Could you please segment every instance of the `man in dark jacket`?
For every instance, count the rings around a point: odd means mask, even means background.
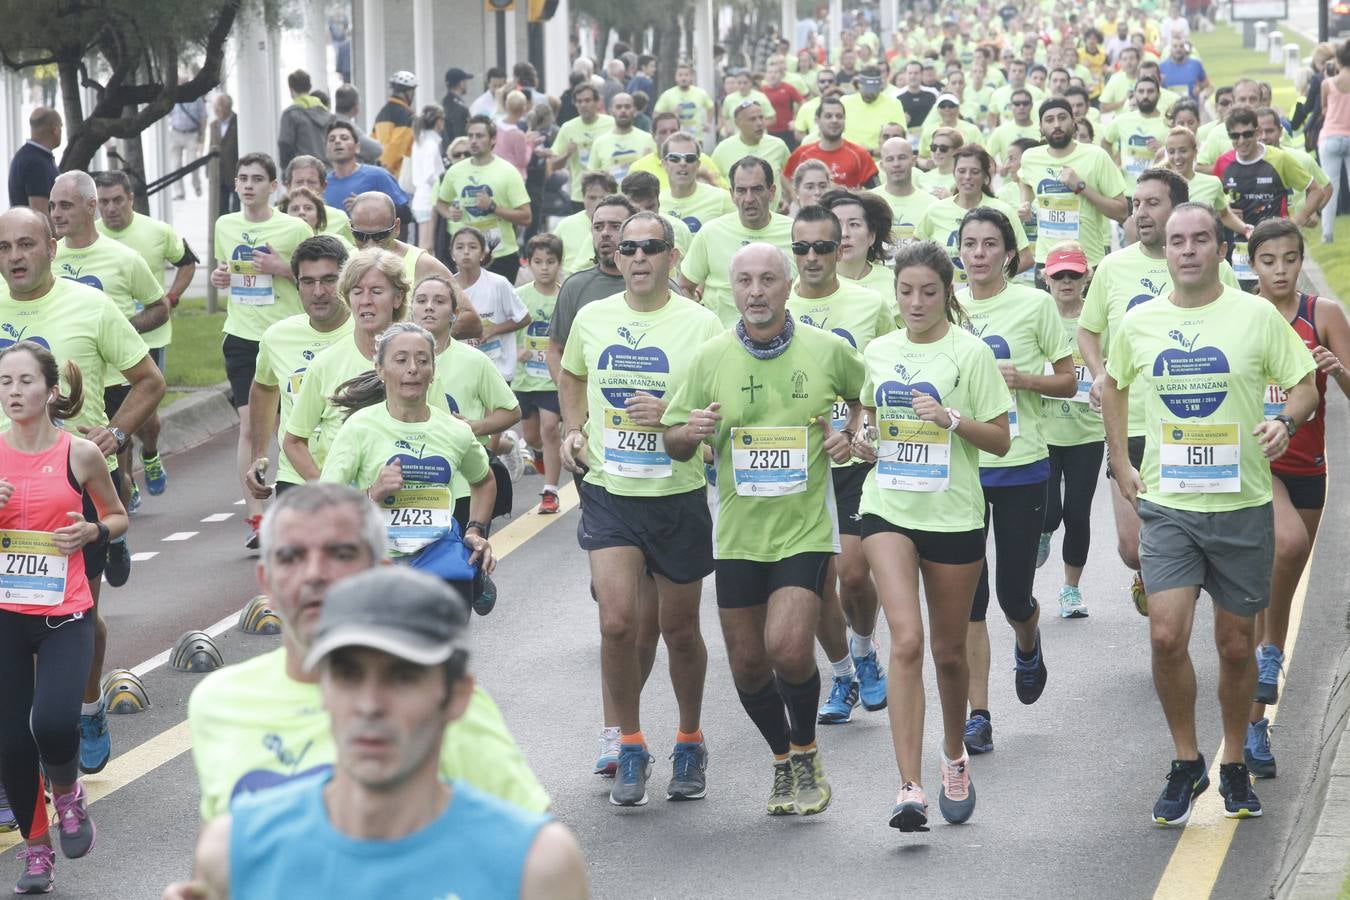
[[[470,113],[464,99],[472,76],[459,67],[452,67],[444,74],[447,91],[442,103],[445,117],[443,133],[442,152],[446,150],[451,142],[456,138],[467,134],[467,124]]]
[[[237,117],[232,108],[232,99],[228,94],[219,93],[213,103],[214,118],[209,127],[209,149],[218,152],[218,177],[216,183],[219,199],[219,214],[223,214],[238,211],[240,207],[237,195],[234,190],[235,176],[239,158]]]
[[[309,155],[322,158],[325,152],[327,127],[333,120],[333,116],[320,99],[311,94],[312,85],[310,75],[302,69],[297,69],[289,75],[287,79],[293,102],[281,115],[278,136],[278,165],[283,168],[297,155]]]

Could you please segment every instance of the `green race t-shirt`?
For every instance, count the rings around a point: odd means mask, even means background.
[[[1125,103],[1135,87],[1137,79],[1130,77],[1125,71],[1121,70],[1112,74],[1101,91],[1099,98],[1101,104],[1113,103],[1118,104]]]
[[[879,262],[873,262],[866,274],[861,279],[851,279],[841,273],[839,276],[841,280],[861,285],[879,294],[886,300],[888,310],[892,318],[898,326],[901,321],[895,283],[896,272]]]
[[[529,203],[530,199],[521,175],[514,165],[495,155],[487,165],[478,165],[470,158],[461,160],[450,167],[443,175],[437,191],[437,199],[447,203],[458,202],[463,218],[458,222],[447,220],[447,228],[451,236],[465,226],[472,225],[484,233],[494,258],[518,255],[518,247],[514,225],[500,218],[493,212],[481,212],[477,206],[479,196],[486,194],[498,207],[512,209]]]
[[[475,347],[452,339],[436,359],[436,375],[432,390],[450,412],[458,415],[471,422],[483,419],[492,411],[517,409],[519,404],[510,386],[490,358]],[[453,487],[456,496],[467,495],[469,485],[457,471]],[[491,440],[491,435],[482,435],[478,439],[484,446]]]
[[[1169,127],[1162,115],[1145,116],[1136,111],[1126,111],[1117,114],[1106,127],[1102,135],[1102,140],[1114,146],[1120,160],[1126,196],[1132,197],[1137,178],[1146,170],[1153,167],[1156,151],[1148,146],[1150,139],[1160,144],[1165,143]]]
[[[709,117],[713,110],[713,102],[706,92],[698,87],[692,85],[685,89],[675,86],[664,91],[657,99],[654,108],[654,113],[673,112],[678,116],[680,129],[698,137],[705,133]]]
[[[589,170],[607,172],[619,182],[626,176],[633,162],[649,153],[657,151],[655,141],[649,133],[634,127],[626,134],[621,135],[615,129],[598,136],[592,145],[588,163]]]
[[[1226,286],[1216,300],[1199,308],[1179,308],[1169,298],[1137,306],[1125,315],[1112,340],[1107,372],[1121,386],[1143,394],[1146,446],[1141,476],[1147,490],[1142,498],[1162,506],[1200,512],[1220,512],[1262,505],[1271,500],[1271,468],[1251,430],[1264,421],[1264,399],[1270,383],[1288,390],[1316,367],[1303,341],[1267,300]]]
[[[994,297],[979,301],[973,300],[968,289],[958,291],[958,300],[969,317],[968,329],[988,345],[999,362],[1011,362],[1020,372],[1036,375],[1044,374],[1046,366],[1071,355],[1071,348],[1053,300],[1047,293],[1014,282]],[[1002,468],[1026,465],[1047,458],[1046,442],[1040,427],[1040,395],[1030,390],[1016,390],[1016,408],[1008,413],[1012,442],[1008,453],[1001,458],[981,451],[980,466],[986,468]]]
[[[1042,140],[1038,127],[1034,122],[1024,126],[1018,125],[1013,120],[1007,120],[993,130],[986,145],[986,149],[1001,166],[1007,162],[1006,153],[1009,146],[1016,140],[1023,138],[1028,138],[1038,141]]]
[[[703,288],[702,303],[716,314],[724,327],[731,327],[740,318],[731,289],[730,266],[732,259],[741,247],[753,242],[767,242],[787,253],[790,249],[792,221],[789,217],[773,213],[765,226],[757,230],[744,228],[737,213],[732,213],[705,223],[703,228],[695,235],[687,255],[680,265],[682,277]]]
[[[127,228],[117,232],[108,228],[102,218],[95,223],[100,233],[125,245],[137,252],[144,259],[152,274],[162,285],[165,263],[176,266],[187,253],[186,244],[173,227],[161,221],[139,214],[135,214]],[[142,336],[149,348],[153,349],[168,346],[172,337],[172,317],[162,325]]]
[[[775,202],[781,197],[783,177],[782,173],[791,152],[785,142],[771,134],[764,134],[754,146],[745,143],[738,132],[720,141],[712,153],[713,162],[721,172],[730,173],[731,167],[743,157],[752,156],[765,160],[771,167],[774,174],[775,188],[774,194]]]
[[[287,676],[284,647],[210,673],[192,692],[187,706],[193,757],[200,785],[200,815],[207,822],[229,811],[229,803],[234,795],[252,793],[331,767],[337,755],[328,714],[323,707],[318,684],[300,683]],[[479,686],[474,691],[464,714],[447,727],[441,750],[439,772],[443,779],[462,778],[477,787],[529,811],[545,811],[549,797],[532,772],[492,698]]]
[[[1033,203],[1038,225],[1036,248],[1036,261],[1043,264],[1052,246],[1063,241],[1074,240],[1080,243],[1090,265],[1095,267],[1106,253],[1111,237],[1108,219],[1095,206],[1057,179],[1064,167],[1071,167],[1087,185],[1108,198],[1123,195],[1125,184],[1120,170],[1103,148],[1075,142],[1068,156],[1053,157],[1047,146],[1032,147],[1024,152],[1018,175],[1021,182],[1030,188],[1035,198]]]
[[[1061,317],[1065,333],[1071,347],[1077,388],[1073,398],[1041,397],[1042,431],[1048,445],[1060,448],[1104,441],[1104,427],[1101,414],[1090,409],[1088,393],[1093,383],[1077,344],[1079,316],[1069,318]]]
[[[868,192],[885,200],[891,208],[893,217],[892,235],[896,243],[904,243],[915,239],[917,226],[924,212],[933,202],[934,197],[914,182],[915,189],[907,196],[902,197],[892,194],[883,187],[878,187]],[[916,169],[914,175],[920,174]]]
[[[945,336],[929,343],[914,343],[904,330],[874,340],[863,353],[867,371],[861,401],[876,411],[871,417],[878,431],[878,462],[864,484],[860,512],[879,516],[898,526],[929,531],[956,532],[980,529],[984,524],[985,499],[979,476],[979,450],[972,444],[932,423],[921,422],[912,412],[912,394],[917,389],[972,421],[987,422],[1010,411],[1013,402],[989,345],[960,328],[952,325]]]
[[[591,219],[584,209],[561,219],[552,232],[563,242],[564,257],[560,266],[562,273],[569,274],[582,271],[593,266],[595,257],[594,243],[591,233]]]
[[[550,149],[553,154],[564,153],[569,143],[576,143],[576,150],[568,158],[566,162],[569,174],[569,193],[572,200],[579,203],[583,201],[582,175],[589,167],[590,150],[596,137],[612,129],[614,125],[613,117],[605,114],[599,114],[594,121],[588,124],[578,116],[562,124]]]
[[[749,354],[734,333],[726,330],[703,345],[663,419],[666,426],[687,423],[690,411],[718,401],[722,418],[711,440],[716,460],[719,503],[715,524],[714,558],[774,562],[804,552],[840,552],[831,476],[818,417],[830,417],[836,397],[857,400],[865,378],[862,357],[842,338],[811,327],[797,327],[787,349],[775,359],[759,360]]]
[[[264,334],[259,346],[254,379],[258,384],[279,389],[280,409],[277,439],[280,446],[292,408],[298,395],[310,364],[321,352],[342,339],[350,342],[355,320],[349,315],[341,325],[329,332],[316,331],[310,324],[308,315],[302,313],[272,325]],[[299,485],[304,482],[284,452],[279,454],[277,481]]]
[[[721,216],[736,213],[736,208],[728,191],[698,180],[694,186],[694,191],[689,197],[677,198],[667,190],[660,194],[660,213],[681,219],[692,234],[697,234],[705,224]]]
[[[530,313],[531,323],[525,329],[521,348],[526,357],[518,362],[517,369],[511,384],[512,389],[519,392],[532,391],[556,392],[557,387],[552,380],[546,362],[546,353],[549,341],[549,328],[558,293],[547,296],[538,290],[534,283],[530,282],[516,289],[517,294]]]
[[[956,196],[933,202],[926,209],[915,231],[915,237],[920,240],[931,240],[944,247],[952,261],[958,286],[966,284],[968,280],[960,256],[959,227],[968,210],[957,203]],[[1020,252],[1031,245],[1015,208],[994,197],[982,196],[979,205],[994,209],[1004,214],[1010,220],[1016,239],[1016,249]]]
[[[242,212],[227,214],[217,219],[214,239],[216,259],[227,263],[232,274],[224,333],[251,341],[258,341],[270,325],[302,312],[296,283],[288,279],[259,273],[253,261],[255,248],[265,245],[288,260],[300,243],[312,236],[311,227],[302,220],[272,210],[265,221],[249,222]]]
[[[1189,201],[1203,204],[1221,213],[1227,205],[1227,200],[1222,183],[1216,176],[1195,172],[1189,180]]]
[[[865,101],[861,93],[852,93],[842,98],[845,114],[844,139],[859,145],[875,154],[880,146],[880,134],[883,127],[891,122],[905,127],[909,119],[904,108],[898,99],[885,93],[880,94],[870,103]]]
[[[744,102],[751,101],[757,102],[763,110],[766,121],[772,121],[775,115],[771,101],[761,92],[752,88],[747,95],[737,91],[730,94],[723,100],[722,115],[725,120],[733,122],[735,110]]]
[[[343,210],[335,207],[325,205],[326,215],[326,226],[321,233],[335,236],[341,239],[349,246],[355,246],[355,239],[351,228],[349,215]]]
[[[328,452],[321,471],[320,480],[350,485],[364,491],[374,485],[383,466],[399,461],[405,486],[379,505],[394,555],[412,555],[449,532],[455,501],[469,495],[468,486],[483,481],[490,473],[486,452],[468,425],[441,409],[429,408],[429,418],[422,422],[402,422],[392,418],[384,402],[354,412],[341,427]]]
[[[585,382],[589,420],[586,426],[588,470],[584,480],[617,495],[643,497],[669,496],[699,489],[706,482],[701,460],[672,461],[665,451],[663,428],[634,424],[625,411],[625,401],[639,390],[670,401],[672,394],[684,380],[698,348],[722,330],[715,315],[697,304],[672,294],[662,308],[648,312],[632,309],[622,293],[585,305],[574,319],[562,360],[563,369]]]

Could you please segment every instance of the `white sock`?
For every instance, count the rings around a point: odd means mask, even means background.
[[[864,635],[854,632],[850,639],[850,651],[852,656],[861,658],[866,656],[874,650],[872,639],[872,634]]]
[[[81,715],[96,715],[102,708],[102,700],[91,703],[81,703]]]
[[[831,661],[834,677],[838,678],[849,677],[851,680],[856,674],[852,656],[846,654],[842,660],[838,661]]]
[[[556,494],[558,492],[558,488],[556,484],[545,484],[543,487],[543,491],[547,493],[552,493]]]

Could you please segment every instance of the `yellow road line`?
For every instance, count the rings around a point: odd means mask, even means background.
[[[111,760],[103,771],[97,774],[81,776],[90,804],[97,802],[143,777],[191,748],[191,735],[187,721],[182,721]],[[574,485],[568,483],[559,490],[559,512],[555,515],[538,515],[537,508],[514,520],[491,539],[498,559],[503,558],[536,536],[566,513],[578,505],[579,499]],[[22,843],[22,836],[17,831],[0,835],[0,854]]]
[[[1223,802],[1218,790],[1220,761],[1225,746],[1222,741],[1212,757],[1213,762],[1209,772],[1212,786],[1195,804],[1191,816],[1180,837],[1154,894],[1155,900],[1190,900],[1210,896],[1213,892],[1240,820],[1227,818],[1223,814]],[[1316,541],[1292,598],[1288,633],[1284,650],[1286,673],[1291,667],[1304,607],[1316,545]],[[1268,706],[1266,714],[1272,726],[1275,722],[1279,706]]]

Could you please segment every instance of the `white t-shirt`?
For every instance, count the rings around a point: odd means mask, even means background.
[[[528,311],[512,286],[505,278],[486,269],[482,269],[476,282],[464,290],[484,324],[496,324],[508,321],[520,321],[528,315]],[[517,366],[518,338],[519,330],[505,335],[497,335],[482,342],[479,347],[492,361],[505,380],[510,383]]]

